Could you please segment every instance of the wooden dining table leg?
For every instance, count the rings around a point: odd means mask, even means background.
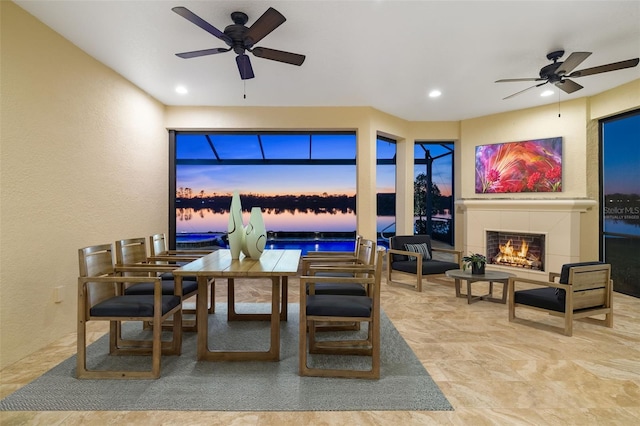
[[[203,276],[197,276],[198,290],[196,297],[196,315],[198,327],[197,328],[197,359],[201,360],[205,359],[208,352],[208,310],[207,277]],[[182,278],[176,275],[176,279],[180,279]]]

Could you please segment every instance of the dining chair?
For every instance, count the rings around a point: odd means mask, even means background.
[[[109,244],[102,244],[79,249],[78,308],[77,341],[77,361],[76,376],[81,379],[154,379],[160,377],[161,355],[180,355],[182,343],[181,320],[182,322],[181,299],[178,294],[162,294],[162,280],[158,277],[124,277],[115,272],[113,261],[113,246]],[[109,321],[109,354],[114,355],[151,355],[151,366],[149,370],[139,371],[92,369],[87,366],[87,324],[91,321]],[[126,340],[120,339],[122,324],[126,321],[134,321],[149,322],[153,324],[152,340]],[[141,295],[126,295],[123,290],[125,281],[133,284],[141,282],[152,282],[154,293]],[[162,322],[172,317],[174,325],[171,341],[162,341]]]
[[[169,250],[166,236],[163,232],[149,236],[149,252],[148,261],[158,264],[166,263],[181,266],[207,255],[213,252],[213,250]],[[208,286],[209,304],[208,313],[211,314],[215,313],[215,279],[212,278],[208,280]],[[165,280],[174,280],[173,276],[169,271],[160,275]],[[184,276],[182,281],[193,281],[197,282],[197,277],[193,276]],[[195,314],[195,309],[185,309],[183,306],[183,313],[188,314]]]
[[[127,276],[135,276],[160,277],[161,281],[163,294],[173,294],[176,284],[172,276],[167,275],[180,266],[160,260],[148,260],[146,237],[137,238],[123,239],[115,241],[115,271]],[[152,294],[154,285],[150,282],[127,283],[124,290],[124,294],[135,295]],[[183,302],[196,295],[198,291],[198,285],[196,281],[190,280],[183,280],[178,290]],[[197,319],[182,321],[183,331],[197,331]],[[191,314],[195,313],[195,309],[187,310],[183,308],[183,314],[187,313]],[[171,323],[164,323],[165,328],[171,327]]]
[[[380,375],[380,286],[385,248],[378,247],[374,263],[369,265],[346,265],[341,268],[345,272],[353,275],[349,277],[337,276],[301,276],[300,281],[299,370],[300,376],[359,378],[378,379]],[[356,336],[353,340],[343,336],[335,340],[317,339],[315,323],[319,321],[326,323],[336,322],[341,324],[352,320],[367,324],[366,337]],[[325,368],[308,364],[310,354],[339,355],[359,355],[371,357],[370,368],[365,370],[336,367]],[[315,286],[321,283],[328,283],[341,285],[358,284],[367,287],[367,295],[315,294]],[[364,329],[357,333],[364,334]]]

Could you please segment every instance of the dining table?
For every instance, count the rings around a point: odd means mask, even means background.
[[[255,259],[241,253],[239,259],[233,259],[229,249],[219,249],[172,271],[177,286],[181,286],[182,280],[186,277],[197,277],[198,289],[196,300],[197,348],[197,359],[204,361],[280,361],[280,320],[287,321],[288,277],[297,275],[301,256],[301,250],[283,249],[265,250],[259,258]],[[227,279],[227,321],[270,321],[270,346],[268,351],[227,350],[209,349],[208,304],[208,282],[213,279]],[[271,310],[270,314],[258,313],[237,313],[235,306],[235,279],[263,279],[271,280]]]

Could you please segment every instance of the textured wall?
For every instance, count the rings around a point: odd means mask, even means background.
[[[117,239],[150,235],[167,229],[167,177],[168,139],[163,123],[164,107],[110,69],[90,57],[11,2],[1,1],[1,10],[1,164],[0,331],[0,369],[76,329],[77,249],[88,245],[113,242]],[[62,301],[54,304],[54,292],[57,286]]]

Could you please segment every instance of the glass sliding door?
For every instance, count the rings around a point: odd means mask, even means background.
[[[640,263],[638,256],[640,249],[640,110],[600,121],[601,165],[601,258],[612,265],[612,276],[615,291],[640,297]]]
[[[414,209],[415,219],[414,233],[419,234],[429,234],[433,240],[441,241],[450,245],[454,245],[453,222],[453,158],[454,146],[453,142],[420,142],[416,141],[414,151]]]

